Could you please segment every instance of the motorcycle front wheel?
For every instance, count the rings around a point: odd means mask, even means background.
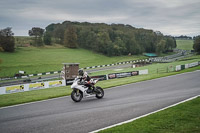
[[[78,89],[74,89],[71,93],[71,99],[75,102],[80,102],[81,101],[83,97],[83,93],[79,90]]]
[[[104,90],[100,87],[96,87],[96,97],[99,99],[103,98],[104,94]]]

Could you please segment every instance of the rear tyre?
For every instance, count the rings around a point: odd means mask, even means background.
[[[74,89],[71,94],[71,99],[75,102],[80,102],[81,101],[83,97],[83,93],[79,90],[78,89]]]
[[[96,87],[96,97],[99,99],[103,98],[104,94],[104,90],[100,87]]]

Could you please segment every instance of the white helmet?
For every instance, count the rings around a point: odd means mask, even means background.
[[[84,72],[83,76],[86,77],[88,76],[88,73],[86,72]]]

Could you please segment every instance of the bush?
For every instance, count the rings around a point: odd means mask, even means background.
[[[10,52],[14,52],[15,48],[15,38],[13,37],[14,33],[13,34],[10,27],[0,30],[0,42],[1,52],[3,48],[3,51]]]

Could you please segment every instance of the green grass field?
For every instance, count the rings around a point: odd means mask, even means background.
[[[37,73],[53,71],[57,71],[61,70],[63,66],[62,63],[80,63],[80,67],[84,67],[96,65],[100,65],[113,63],[125,61],[134,60],[143,58],[147,58],[144,56],[124,56],[108,57],[100,54],[94,53],[88,50],[80,49],[70,49],[61,47],[59,48],[53,46],[51,47],[36,48],[34,47],[20,47],[16,49],[16,52],[12,53],[0,52],[0,57],[2,61],[0,65],[1,70],[0,73],[0,77],[12,76],[20,70],[24,71],[28,74],[33,74]]]
[[[16,52],[12,53],[0,52],[0,60],[1,58],[2,62],[0,65],[0,77],[13,77],[14,75],[15,74],[19,72],[19,70],[26,71],[27,74],[34,74],[53,71],[58,71],[62,69],[62,63],[80,63],[81,68],[90,66],[108,64],[120,62],[146,58],[148,57],[143,56],[122,56],[108,57],[100,54],[94,53],[88,50],[80,49],[71,49],[65,48],[59,45],[56,45],[52,46],[46,46],[38,48],[34,47],[19,47],[16,48]],[[177,47],[181,49],[191,49],[192,47],[192,41],[190,40],[177,40]],[[26,44],[30,42],[32,38],[28,37],[16,37],[16,42],[18,46],[20,46],[20,44]]]
[[[170,108],[154,114],[148,116],[123,125],[112,128],[102,131],[98,132],[101,133],[199,133],[200,131],[200,107],[199,109],[200,101],[200,97],[197,98],[192,100],[174,107]]]
[[[189,50],[193,50],[193,40],[176,40],[177,46],[178,49]]]

